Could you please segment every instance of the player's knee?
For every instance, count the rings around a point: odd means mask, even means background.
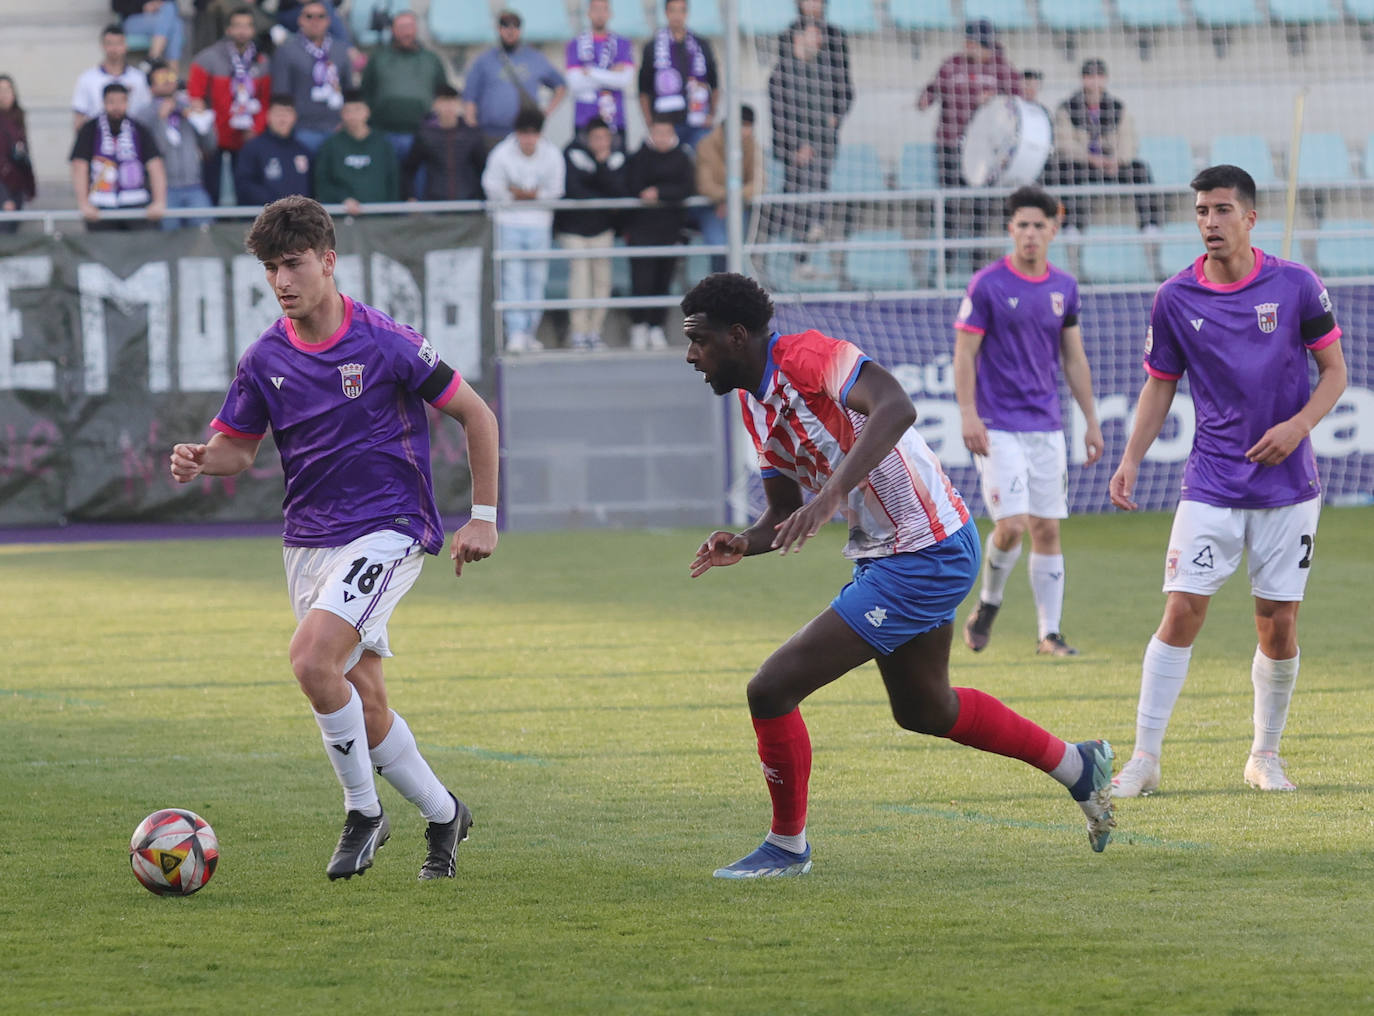
[[[931,700],[918,703],[892,704],[893,717],[897,724],[904,729],[916,733],[934,736],[944,736],[957,720],[957,702],[953,707],[943,702]]]
[[[757,717],[772,717],[784,715],[794,709],[798,703],[779,673],[766,664],[755,673],[749,682],[746,690],[751,714]]]

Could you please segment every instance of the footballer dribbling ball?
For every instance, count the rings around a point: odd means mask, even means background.
[[[162,809],[146,817],[135,829],[130,844],[130,859],[134,877],[153,894],[189,896],[203,887],[215,872],[219,858],[218,840],[211,826],[193,812],[182,809]]]

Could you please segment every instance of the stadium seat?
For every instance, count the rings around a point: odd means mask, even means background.
[[[413,8],[408,0],[353,0],[347,12],[348,27],[358,45],[363,46],[372,45],[382,42],[385,37],[382,33],[371,31],[371,16],[374,9],[384,10],[393,16],[404,11],[409,11]]]
[[[1252,246],[1279,257],[1283,257],[1283,238],[1284,232],[1282,222],[1275,220],[1260,220],[1251,232]],[[1295,236],[1291,242],[1288,259],[1305,263],[1303,243]]]
[[[684,260],[683,268],[684,276],[684,292],[689,289],[711,272],[711,255],[691,253]]]
[[[495,19],[488,9],[486,18],[474,13],[472,0],[430,0],[428,18],[430,32],[434,40],[440,44],[458,46],[494,44],[497,38]]]
[[[1198,21],[1205,26],[1230,26],[1259,24],[1263,20],[1254,0],[1193,0],[1193,8]]]
[[[1128,0],[1118,5],[1121,22],[1127,27],[1138,28],[1183,27],[1186,23],[1180,0]]]
[[[1344,0],[1344,7],[1349,17],[1363,25],[1374,23],[1374,0]]]
[[[889,16],[895,28],[912,31],[949,30],[959,25],[949,0],[889,0]]]
[[[706,38],[719,38],[725,35],[725,26],[718,0],[693,0],[688,6],[688,25],[693,32]],[[661,10],[662,4],[655,4],[656,13]],[[717,50],[718,60],[722,54]]]
[[[1361,276],[1374,275],[1374,243],[1370,242],[1369,234],[1374,232],[1374,223],[1366,220],[1328,220],[1321,225],[1316,245],[1317,271],[1323,276]],[[1363,230],[1366,235],[1342,237],[1324,235],[1352,230]]]
[[[571,263],[570,259],[556,258],[547,260],[548,272],[543,299],[550,300],[568,299]]]
[[[1271,16],[1276,21],[1286,24],[1305,24],[1324,23],[1339,20],[1340,14],[1333,0],[1267,0]]]
[[[1333,132],[1303,133],[1301,140],[1298,173],[1299,184],[1308,185],[1325,185],[1349,180],[1352,176],[1350,156],[1342,135]]]
[[[841,288],[841,282],[831,274],[809,275],[797,271],[796,255],[789,253],[775,252],[764,255],[764,276],[767,288],[776,293],[832,292]]]
[[[1108,19],[1102,0],[1054,0],[1041,5],[1041,18],[1046,27],[1054,30],[1067,31],[1090,31],[1108,28]]]
[[[653,34],[655,23],[646,18],[645,5],[638,0],[623,0],[613,6],[609,29],[629,39],[637,41],[645,40]],[[698,4],[689,9],[689,21],[694,23],[700,16],[705,14],[710,0],[699,0]],[[578,24],[579,29],[586,29],[584,3]]]
[[[970,21],[985,19],[990,20],[998,30],[1014,30],[1032,28],[1034,23],[1025,0],[965,0],[964,9],[966,19]]]
[[[1219,135],[1213,139],[1210,155],[1210,165],[1232,164],[1245,169],[1254,179],[1258,186],[1278,182],[1274,171],[1272,154],[1266,141],[1258,135],[1241,135]]]
[[[1197,226],[1191,222],[1171,222],[1164,225],[1160,234],[1153,237],[1160,278],[1169,278],[1191,264],[1205,251]]]
[[[1147,135],[1140,138],[1138,156],[1149,166],[1154,184],[1186,187],[1193,177],[1195,170],[1191,146],[1183,135]]]
[[[750,2],[740,5],[738,17],[740,29],[743,33],[759,37],[777,36],[785,30],[797,16],[797,8],[794,0],[750,0]]]
[[[1091,284],[1102,284],[1152,282],[1157,278],[1148,256],[1146,238],[1140,234],[1137,239],[1097,243],[1085,243],[1081,250],[1079,275],[1084,282]],[[1121,233],[1129,227],[1098,226],[1084,232],[1085,239],[1106,233]]]
[[[826,10],[826,20],[852,34],[874,34],[880,29],[874,5],[875,0],[829,0]]]
[[[902,190],[933,190],[939,187],[936,159],[936,147],[933,142],[908,142],[902,149],[899,165],[897,187]]]
[[[841,193],[881,191],[887,189],[886,176],[875,146],[867,143],[852,143],[840,145],[833,168],[830,191]]]
[[[907,289],[915,287],[909,250],[892,249],[868,249],[864,250],[849,250],[845,252],[845,274],[855,288],[871,290]],[[849,235],[848,240],[856,242],[896,242],[905,239],[898,230],[859,230]]]
[[[518,5],[514,5],[522,17],[523,25],[521,36],[524,43],[534,44],[553,42],[566,43],[572,36],[572,25],[565,0],[519,0]]]

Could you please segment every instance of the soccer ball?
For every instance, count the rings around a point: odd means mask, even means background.
[[[218,840],[212,828],[198,815],[185,809],[162,809],[146,817],[135,829],[130,844],[130,860],[134,877],[153,894],[189,896],[203,887],[215,872],[219,858]]]

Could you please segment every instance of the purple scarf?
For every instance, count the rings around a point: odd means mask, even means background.
[[[90,203],[98,208],[142,207],[150,204],[151,196],[148,190],[139,137],[130,118],[126,117],[120,122],[118,135],[114,133],[107,115],[103,112],[97,119],[98,142],[90,168],[91,178]]]
[[[233,129],[250,130],[254,127],[254,118],[261,110],[261,104],[255,94],[253,77],[252,73],[257,55],[256,47],[251,41],[241,55],[233,44],[229,45],[232,74],[230,85],[231,98],[227,125]]]
[[[337,67],[329,56],[332,40],[327,34],[321,46],[317,46],[302,34],[301,41],[308,54],[314,59],[312,74],[313,85],[310,96],[313,101],[325,104],[331,109],[336,110],[341,109],[343,105],[342,91]]]
[[[687,32],[681,44],[687,51],[688,69],[686,82],[671,58],[674,41],[670,30],[666,27],[658,30],[654,37],[654,82],[655,96],[653,106],[655,112],[674,113],[686,110],[686,120],[692,126],[703,126],[710,117],[710,89],[706,83],[707,69],[706,57],[697,38],[691,32]]]

